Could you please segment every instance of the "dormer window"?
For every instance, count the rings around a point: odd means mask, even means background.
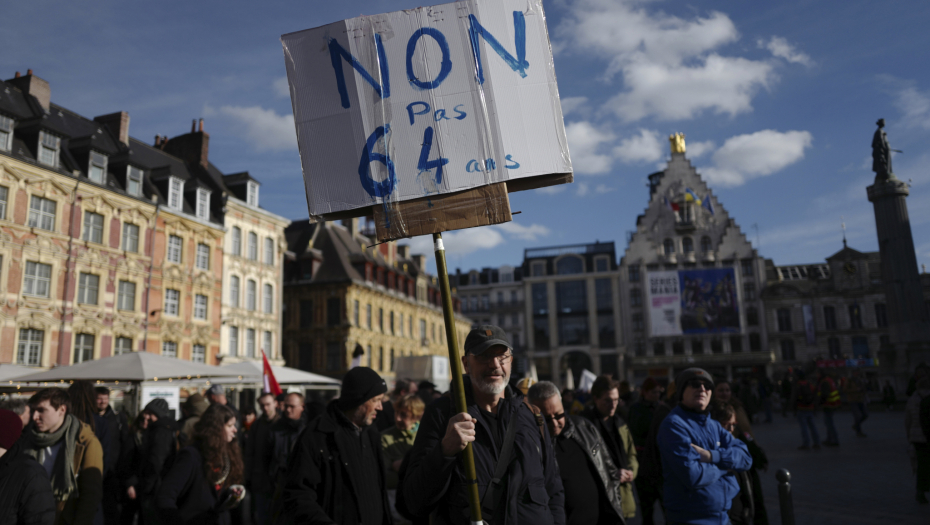
[[[184,183],[184,181],[176,177],[169,177],[168,204],[169,207],[177,210],[182,210],[182,194]]]
[[[58,167],[58,158],[60,146],[60,139],[46,132],[40,132],[39,145],[39,152],[38,159],[40,163],[53,167]]]
[[[202,188],[198,188],[196,194],[197,194],[196,205],[196,216],[203,220],[209,220],[210,196],[211,192]]]
[[[142,183],[143,173],[141,169],[133,166],[127,166],[127,179],[126,190],[128,194],[135,196],[142,196]]]
[[[88,177],[90,180],[99,184],[103,184],[107,167],[107,157],[94,151],[91,151],[88,172]]]
[[[247,204],[258,207],[259,197],[259,187],[257,183],[250,181],[247,184]]]
[[[12,146],[13,132],[13,120],[7,117],[0,115],[0,151],[10,151]]]

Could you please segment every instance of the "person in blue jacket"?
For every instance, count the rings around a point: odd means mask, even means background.
[[[751,465],[751,457],[745,444],[736,439],[717,422],[709,417],[708,407],[714,386],[712,376],[701,368],[690,368],[680,372],[674,384],[679,385],[678,404],[661,424],[657,437],[664,477],[663,495],[667,521],[672,524],[725,525],[729,523],[727,512],[740,489],[733,473],[748,470]]]

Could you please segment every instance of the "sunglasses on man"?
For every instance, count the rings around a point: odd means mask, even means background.
[[[554,421],[555,420],[561,420],[567,415],[563,412],[558,414],[554,414],[550,416],[545,416],[545,419],[550,422]]]
[[[711,384],[707,381],[699,378],[695,378],[688,381],[685,386],[690,387],[695,389],[699,389],[703,386],[705,390],[712,390]]]

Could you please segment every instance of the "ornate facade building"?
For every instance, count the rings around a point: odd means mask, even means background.
[[[373,232],[360,232],[358,218],[344,223],[296,221],[285,230],[288,245],[284,281],[285,316],[284,321],[284,357],[291,367],[340,378],[350,367],[358,365],[370,366],[389,381],[394,379],[393,362],[399,356],[448,355],[440,292],[435,277],[425,273],[426,255],[410,255],[408,247],[389,242],[374,246]],[[472,322],[460,314],[459,298],[453,298],[458,342],[461,347]]]
[[[525,349],[526,340],[524,320],[525,312],[524,292],[522,278],[522,268],[505,265],[497,268],[484,268],[463,273],[458,268],[455,275],[450,275],[450,279],[461,302],[462,312],[474,320],[475,325],[497,325],[507,332],[516,358],[512,373],[522,375],[529,367]]]
[[[238,182],[248,175],[225,176],[208,160],[209,135],[194,124],[190,133],[169,139],[157,137],[153,147],[129,136],[129,114],[121,112],[89,119],[52,103],[49,83],[29,72],[0,83],[0,298],[0,361],[33,366],[66,365],[130,351],[147,351],[194,361],[216,364],[221,353],[225,220],[230,207],[236,220],[258,223],[279,246],[285,220],[247,204],[238,207]],[[256,316],[257,327],[270,333],[276,342],[280,307],[274,304],[270,315]],[[280,263],[275,263],[263,282],[280,281]]]
[[[666,169],[649,176],[649,206],[639,218],[620,263],[619,290],[623,313],[623,340],[626,351],[626,376],[638,384],[646,377],[671,378],[682,369],[697,365],[720,377],[754,371],[768,372],[774,357],[769,348],[766,325],[762,320],[763,306],[761,293],[765,282],[765,262],[687,159],[683,134],[671,136],[671,158]]]

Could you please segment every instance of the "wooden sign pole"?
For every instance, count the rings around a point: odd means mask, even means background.
[[[458,347],[453,306],[443,243],[441,233],[433,233],[434,248],[442,301],[443,312],[449,356],[452,374],[452,389],[451,394],[456,407],[457,413],[467,412],[467,406],[464,391],[462,364]],[[465,472],[467,496],[469,500],[472,525],[482,525],[481,507],[476,475],[472,443],[468,443],[460,457]]]

